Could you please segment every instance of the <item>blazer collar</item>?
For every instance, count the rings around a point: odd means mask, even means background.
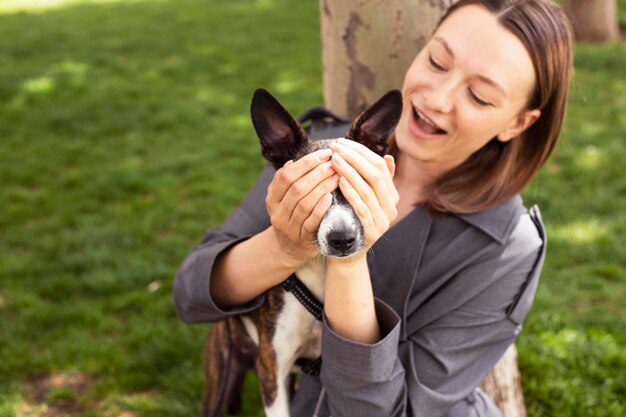
[[[516,196],[505,202],[497,206],[487,210],[475,213],[463,214],[456,214],[456,216],[485,233],[495,240],[500,244],[505,244],[509,236],[519,220],[520,215],[525,211],[522,199],[518,194]]]

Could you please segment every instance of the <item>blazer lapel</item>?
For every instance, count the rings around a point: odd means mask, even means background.
[[[369,267],[375,296],[385,302],[396,311],[402,319],[401,341],[406,339],[406,317],[408,301],[419,269],[432,222],[431,216],[426,213],[424,209],[417,207],[403,219],[387,232],[372,248],[368,258]]]

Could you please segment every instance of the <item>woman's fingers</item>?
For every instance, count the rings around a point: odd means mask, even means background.
[[[359,172],[342,157],[339,153],[335,153],[332,158],[333,167],[342,178],[340,185],[342,192],[355,211],[360,220],[366,225],[372,223],[379,225],[386,222],[388,217],[385,213],[384,205],[389,205],[388,201],[384,202],[380,201],[373,188],[366,182],[362,173],[365,168],[361,166]]]
[[[308,251],[309,244],[315,241],[315,235],[321,221],[332,202],[332,198],[329,194],[337,188],[339,179],[334,170],[330,161],[323,161],[330,158],[332,150],[326,149],[309,155],[278,170],[268,189],[268,195],[266,202],[272,225],[283,239],[286,245],[303,248],[303,253]]]
[[[366,238],[371,242],[376,241],[388,228],[390,223],[397,215],[396,206],[398,199],[398,194],[393,183],[395,164],[391,156],[381,157],[362,145],[351,141],[347,143],[340,139],[341,143],[333,144],[331,149],[317,151],[294,162],[289,162],[277,171],[273,180],[269,187],[266,201],[272,224],[285,240],[285,244],[304,247],[315,240],[315,235],[324,216],[332,203],[332,197],[330,193],[339,187],[366,229]]]
[[[272,182],[268,188],[268,198],[267,200],[268,206],[276,204],[283,200],[286,194],[295,182],[300,179],[308,173],[316,169],[323,163],[329,161],[333,151],[329,149],[323,149],[312,153],[294,162],[290,160],[281,168],[277,171]]]
[[[345,169],[345,175],[352,185],[359,193],[368,206],[372,205],[369,199],[375,198],[389,218],[395,218],[396,214],[396,206],[398,199],[398,194],[393,183],[391,175],[391,170],[395,171],[395,166],[390,158],[385,159],[375,154],[361,144],[356,144],[366,151],[349,148],[340,144],[332,146],[335,153],[332,158],[333,163],[336,164],[335,168],[340,175],[344,175],[338,158],[334,155],[341,157],[341,160],[346,161],[351,169]]]
[[[281,200],[281,204],[294,210],[298,204],[321,183],[335,174],[331,162],[324,162],[314,169],[293,182]]]
[[[301,235],[304,240],[308,242],[315,242],[318,229],[320,224],[326,213],[332,204],[333,200],[332,194],[326,193],[317,203],[310,215],[302,224],[301,231]],[[337,188],[338,180],[338,176],[334,183],[334,187]]]
[[[385,155],[382,161],[380,156],[368,148],[366,146],[352,140],[346,139],[340,139],[336,142],[340,145],[344,146],[358,153],[372,164],[378,168],[383,172],[383,168],[384,166],[382,162],[385,162],[390,175],[386,177],[387,185],[391,187],[393,184],[393,178],[395,174],[395,162],[393,156],[389,155]]]
[[[285,229],[289,228],[291,233],[295,233],[300,234],[300,225],[311,213],[315,205],[324,194],[333,190],[337,187],[337,179],[332,180],[332,177],[335,173],[330,162],[326,162],[321,164],[311,171],[307,173],[293,182],[281,200],[272,204],[268,200],[268,210],[273,224],[277,226],[281,225]],[[295,227],[289,227],[288,224],[295,224]],[[270,195],[268,191],[268,199],[271,200]]]
[[[289,223],[300,229],[300,237],[304,239],[310,240],[312,235],[316,233],[318,226],[330,205],[326,196],[328,195],[338,187],[339,176],[335,174],[325,179],[314,188],[305,196],[299,200],[292,212]]]
[[[396,170],[395,159],[390,155],[385,155],[384,157],[385,163],[386,161],[392,180],[395,176],[395,172]]]
[[[373,210],[379,212],[378,216],[374,215],[371,208],[364,202],[359,193],[352,185],[346,177],[340,177],[339,185],[341,192],[353,209],[366,231],[366,236],[368,233],[368,228],[372,226],[377,226],[376,217],[380,217],[382,210],[377,210],[374,207]]]

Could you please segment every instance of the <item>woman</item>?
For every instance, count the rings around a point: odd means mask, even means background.
[[[320,378],[304,375],[292,406],[292,416],[365,416],[494,416],[501,415],[489,398],[476,387],[518,335],[533,298],[545,252],[544,231],[537,212],[524,209],[519,194],[550,155],[559,135],[566,106],[572,62],[571,31],[561,9],[546,0],[461,0],[445,13],[432,37],[408,69],[402,88],[404,108],[392,142],[393,157],[380,158],[359,145],[347,141],[263,175],[248,196],[219,229],[210,231],[201,245],[188,256],[177,275],[173,291],[179,317],[190,322],[218,320],[259,307],[265,290],[278,284],[318,253],[308,245],[329,205],[327,194],[339,186],[364,225],[368,248],[373,247],[374,257],[364,253],[345,259],[329,259],[326,281],[322,351],[323,360]]]

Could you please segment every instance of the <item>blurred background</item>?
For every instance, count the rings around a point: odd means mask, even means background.
[[[202,352],[209,325],[185,325],[176,318],[171,301],[172,278],[186,253],[199,242],[207,228],[217,226],[243,196],[264,165],[248,114],[251,95],[258,86],[270,89],[294,115],[323,102],[318,1],[293,0],[0,0],[0,417],[34,416],[177,417],[197,415],[202,388]],[[517,345],[526,405],[530,416],[626,416],[626,174],[626,43],[621,35],[615,40],[599,43],[577,42],[574,81],[565,129],[553,158],[524,194],[526,205],[539,204],[549,231],[549,251],[537,298]],[[247,381],[245,416],[261,416],[260,399],[252,374]],[[617,21],[626,26],[626,0],[618,0]]]

